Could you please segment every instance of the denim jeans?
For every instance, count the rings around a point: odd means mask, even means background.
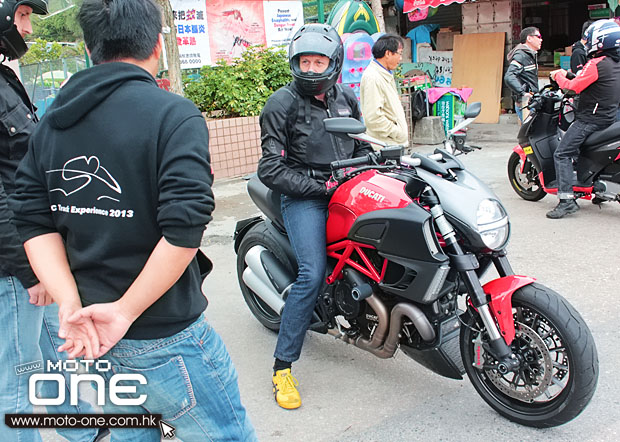
[[[607,126],[591,123],[587,123],[577,119],[568,129],[562,138],[558,147],[554,153],[554,161],[558,186],[558,197],[561,199],[570,199],[574,198],[573,190],[574,180],[574,174],[573,161],[577,161],[579,154],[581,145],[589,135],[598,130],[605,128]]]
[[[147,381],[147,385],[137,385],[137,394],[147,395],[146,402],[136,406],[118,406],[111,403],[106,392],[105,413],[122,413],[161,414],[164,421],[175,427],[177,438],[185,442],[204,441],[257,441],[253,427],[241,402],[237,381],[237,374],[222,340],[202,315],[198,320],[180,332],[167,338],[148,340],[133,340],[123,339],[100,359],[110,361],[112,370],[101,373],[108,379],[118,373],[143,375]],[[111,440],[121,442],[159,442],[161,437],[160,429],[125,429],[111,428]]]
[[[65,342],[58,337],[59,326],[58,309],[58,305],[54,303],[43,308],[43,327],[41,333],[39,342],[44,362],[45,365],[48,360],[55,363],[59,361],[68,359],[67,352],[58,352],[57,348]],[[47,412],[51,414],[91,414],[96,412],[91,405],[78,396],[78,406],[73,406],[69,404],[70,396],[69,386],[71,382],[66,374],[66,400],[64,404],[57,406],[46,406]],[[98,428],[60,428],[55,431],[71,442],[87,442],[92,441],[97,437]],[[41,382],[38,393],[39,397],[44,398],[57,397],[57,387],[55,383],[51,382]]]
[[[325,280],[326,260],[326,226],[328,201],[324,199],[304,198],[293,198],[282,195],[281,207],[286,229],[297,260],[298,268],[298,275],[289,293],[283,310],[278,338],[274,356],[283,361],[294,362],[299,358],[303,344],[304,337],[310,322],[320,290]]]
[[[521,124],[523,121],[523,116],[522,109],[520,105],[520,102],[516,101],[515,100],[514,108],[517,115]]]
[[[1,277],[0,282],[0,336],[2,340],[0,347],[0,359],[3,367],[0,371],[0,405],[2,412],[0,426],[0,441],[13,442],[42,441],[38,429],[13,429],[6,426],[4,422],[4,415],[18,413],[33,413],[33,408],[29,400],[29,375],[43,370],[43,362],[39,346],[39,340],[43,315],[43,308],[30,304],[28,292],[15,277]]]

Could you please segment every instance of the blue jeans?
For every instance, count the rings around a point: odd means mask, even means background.
[[[40,336],[39,342],[45,365],[48,360],[55,363],[60,360],[67,360],[67,352],[58,352],[57,348],[65,342],[58,337],[59,326],[58,309],[58,305],[54,303],[43,308],[43,327]],[[91,414],[96,412],[92,406],[78,396],[78,406],[73,406],[69,404],[70,396],[69,386],[70,382],[66,374],[66,400],[64,404],[57,406],[46,406],[47,412],[51,414]],[[71,442],[84,442],[93,441],[97,435],[98,429],[94,428],[60,428],[55,431]],[[41,398],[57,397],[57,386],[52,382],[43,382],[39,384],[40,388],[38,392]]]
[[[587,137],[594,132],[604,128],[608,125],[600,125],[592,123],[587,123],[580,120],[575,120],[568,129],[562,138],[558,147],[554,153],[554,161],[556,174],[558,185],[558,197],[561,199],[573,199],[574,171],[573,164],[578,158],[581,146]]]
[[[514,108],[517,115],[521,123],[523,122],[523,116],[522,109],[520,105],[520,102],[515,101]]]
[[[2,412],[0,426],[0,440],[13,442],[42,441],[38,429],[13,429],[6,426],[4,422],[4,415],[18,413],[33,413],[33,408],[29,400],[29,375],[38,372],[42,372],[44,366],[39,346],[39,340],[43,315],[43,308],[30,304],[28,293],[16,277],[1,277],[0,282],[0,336],[2,340],[0,347],[0,359],[2,366],[0,373],[0,405]]]
[[[167,338],[148,340],[133,340],[123,339],[100,359],[110,361],[112,369],[101,374],[108,378],[117,373],[140,374],[146,378],[147,385],[137,385],[137,394],[147,394],[146,402],[136,406],[118,406],[111,403],[107,393],[104,408],[105,413],[122,413],[161,414],[164,421],[175,427],[177,438],[185,442],[204,441],[257,441],[256,434],[241,402],[237,381],[237,375],[223,342],[202,314],[198,320],[180,332]],[[159,442],[161,437],[160,429],[149,429],[111,428],[111,440],[121,442]]]
[[[328,200],[324,199],[302,198],[293,198],[282,195],[281,208],[287,232],[297,260],[298,268],[298,274],[285,302],[274,356],[282,361],[293,362],[299,359],[305,334],[309,326],[320,290],[325,280],[326,262],[326,227]]]

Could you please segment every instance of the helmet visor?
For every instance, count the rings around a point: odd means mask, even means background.
[[[48,2],[44,0],[21,0],[16,3],[16,6],[24,5],[32,8],[34,14],[44,15],[48,14]]]
[[[317,33],[306,33],[293,41],[290,46],[289,57],[291,58],[305,54],[310,54],[323,55],[333,59],[333,58],[339,47],[340,42],[335,41],[330,36]]]

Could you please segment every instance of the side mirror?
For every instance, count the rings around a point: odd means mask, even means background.
[[[357,119],[349,117],[335,117],[331,118],[323,119],[324,126],[326,131],[335,134],[357,134],[364,133],[366,129],[365,125]]]
[[[474,102],[467,106],[464,116],[466,118],[474,118],[478,116],[480,114],[481,110],[481,103],[479,102]]]

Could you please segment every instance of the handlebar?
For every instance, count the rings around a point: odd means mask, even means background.
[[[351,167],[355,167],[369,164],[374,163],[374,161],[379,155],[375,153],[371,153],[361,157],[354,158],[343,160],[333,161],[330,165],[331,170],[334,171],[340,169]]]

